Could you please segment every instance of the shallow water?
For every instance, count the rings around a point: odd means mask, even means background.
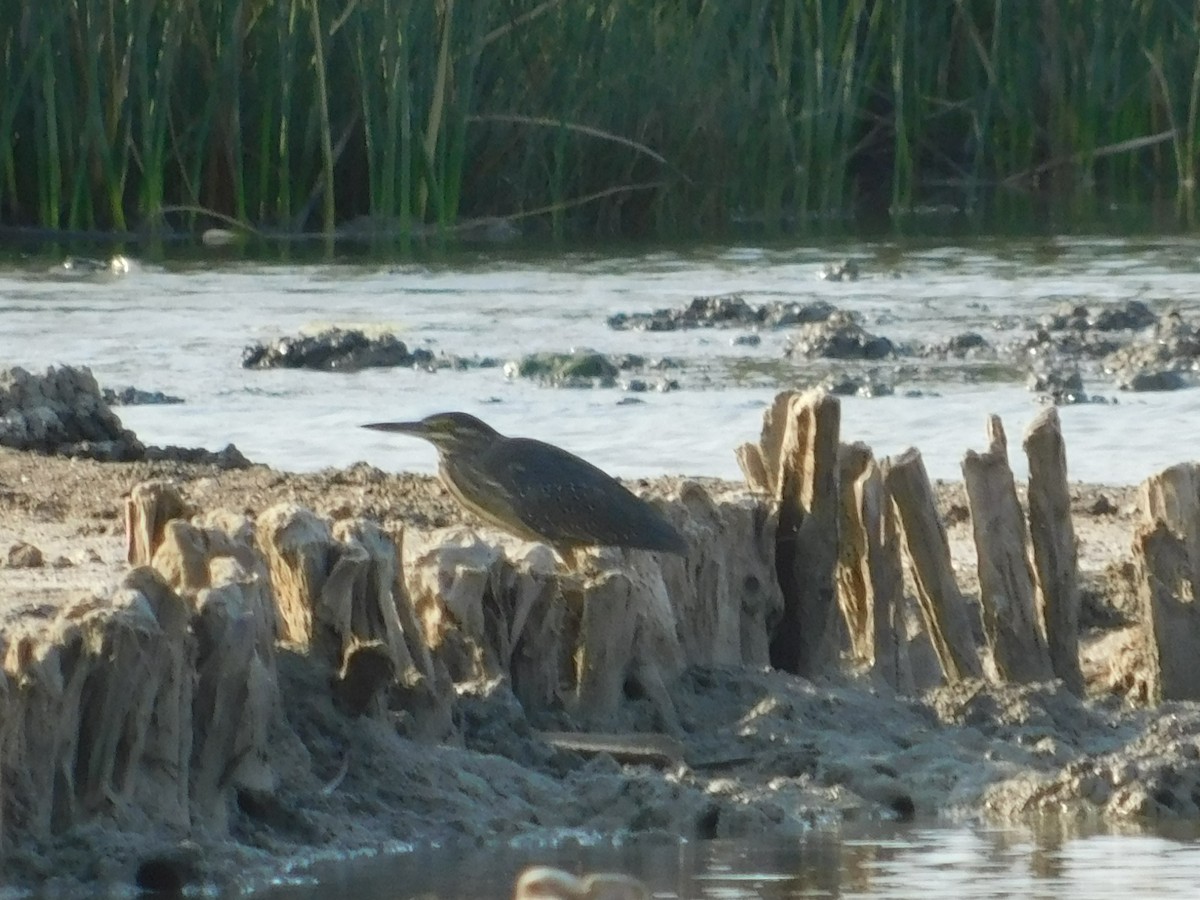
[[[310,900],[332,896],[384,900],[472,898],[510,898],[517,873],[527,865],[553,865],[581,875],[593,871],[621,872],[642,878],[656,898],[713,898],[717,900],[798,900],[812,898],[913,898],[917,900],[963,900],[1005,897],[1086,900],[1195,897],[1200,871],[1200,848],[1195,827],[1169,835],[1096,834],[1069,837],[1047,829],[877,825],[813,832],[798,840],[678,842],[642,841],[619,846],[457,851],[398,855],[317,867],[311,877],[297,877],[266,892],[271,900]]]
[[[187,398],[182,406],[121,407],[120,417],[148,443],[220,448],[232,441],[251,459],[289,470],[308,470],[365,459],[384,468],[432,471],[436,460],[429,446],[356,428],[363,422],[414,417],[456,407],[477,413],[503,431],[550,439],[621,475],[685,474],[739,477],[732,448],[757,436],[763,409],[779,388],[816,382],[829,367],[816,363],[795,368],[781,363],[785,331],[765,332],[760,347],[731,346],[738,329],[648,333],[610,330],[607,316],[686,304],[694,296],[740,291],[748,302],[825,300],[863,315],[867,329],[897,341],[943,339],[972,328],[998,341],[997,320],[1034,317],[1066,302],[1092,304],[1138,298],[1154,307],[1198,312],[1196,246],[1186,239],[1104,239],[975,241],[965,246],[879,243],[783,248],[725,247],[616,256],[574,252],[539,258],[478,254],[432,264],[265,265],[228,262],[140,267],[125,278],[73,281],[47,276],[48,260],[0,269],[0,364],[37,368],[56,363],[88,364],[102,385],[157,390]],[[453,371],[370,370],[352,374],[242,370],[239,359],[244,345],[334,323],[394,329],[407,343],[441,352],[512,359],[526,352],[581,347],[682,358],[691,373],[686,390],[632,395],[616,390],[561,390],[506,380],[500,368]],[[1020,383],[991,381],[988,373],[947,369],[945,381],[923,379],[921,397],[900,396],[843,400],[843,438],[868,442],[881,456],[918,446],[933,477],[958,478],[964,450],[983,447],[985,414],[1002,415],[1020,472],[1019,435],[1042,407]],[[1200,391],[1128,395],[1095,381],[1087,390],[1119,399],[1117,404],[1062,408],[1071,477],[1081,480],[1131,484],[1167,465],[1192,457]],[[845,256],[862,261],[864,278],[835,284],[816,277],[822,263]]]

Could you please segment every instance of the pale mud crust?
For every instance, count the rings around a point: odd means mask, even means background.
[[[349,718],[334,709],[324,677],[303,657],[283,649],[278,660],[287,721],[275,724],[272,743],[279,786],[272,794],[242,793],[227,837],[174,833],[148,822],[118,830],[101,819],[42,842],[15,840],[5,847],[0,886],[40,886],[85,896],[102,886],[130,890],[139,867],[151,860],[189,880],[241,890],[317,859],[412,845],[498,842],[529,835],[632,833],[653,839],[782,836],[844,821],[959,816],[1007,821],[1048,815],[1136,827],[1148,820],[1200,818],[1200,713],[1194,703],[1171,703],[1152,710],[1136,704],[1142,651],[1133,613],[1129,558],[1136,509],[1133,487],[1074,486],[1073,508],[1085,585],[1083,663],[1092,696],[1081,701],[1057,685],[998,686],[976,681],[907,698],[850,675],[810,680],[753,668],[693,667],[670,689],[682,730],[677,736],[683,763],[631,764],[549,745],[503,683],[461,685],[452,745],[411,742],[387,719]],[[0,567],[0,634],[40,627],[75,597],[104,593],[124,572],[123,497],[136,483],[152,478],[173,478],[197,507],[258,514],[276,502],[292,501],[333,519],[360,516],[427,527],[469,521],[431,476],[389,475],[364,464],[302,476],[259,467],[228,472],[201,465],[75,461],[0,450],[0,564],[17,541],[38,546],[46,562],[39,568]],[[963,594],[977,592],[969,521],[961,484],[938,484],[937,492]]]

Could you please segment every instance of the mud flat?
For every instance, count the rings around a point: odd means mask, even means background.
[[[838,444],[836,400],[781,394],[757,443],[739,450],[751,486],[676,478],[632,485],[659,505],[689,539],[686,558],[597,550],[571,569],[544,547],[507,538],[467,518],[432,478],[388,474],[364,464],[307,475],[174,461],[99,462],[0,449],[0,804],[4,885],[78,892],[183,883],[245,888],[320,858],[440,843],[502,842],[516,837],[624,833],[696,839],[790,834],[855,818],[961,817],[1131,823],[1200,816],[1200,709],[1185,665],[1197,571],[1196,474],[1189,465],[1139,488],[1071,485],[1062,492],[1010,483],[1002,427],[994,423],[963,484],[930,484],[913,460],[880,460]],[[1050,521],[1058,542],[1036,535]]]

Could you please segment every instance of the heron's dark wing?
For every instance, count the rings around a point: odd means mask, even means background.
[[[529,530],[556,546],[596,545],[632,547],[678,553],[684,552],[687,546],[677,531],[654,507],[634,495],[601,469],[555,446],[531,439],[511,439],[488,451],[484,468],[503,494],[511,498],[508,510]]]

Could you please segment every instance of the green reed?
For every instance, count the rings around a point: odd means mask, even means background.
[[[1194,194],[1200,137],[1200,24],[1194,0],[693,0],[666,4],[648,0],[375,0],[186,0],[171,4],[146,0],[0,0],[0,223],[57,228],[199,228],[205,209],[269,233],[331,233],[363,216],[384,235],[449,234],[465,219],[489,215],[543,221],[550,233],[689,234],[720,231],[741,220],[766,228],[821,228],[853,211],[900,211],[946,196],[972,208],[1007,193],[1052,192],[1067,210],[1097,195],[1128,199],[1148,191]]]

